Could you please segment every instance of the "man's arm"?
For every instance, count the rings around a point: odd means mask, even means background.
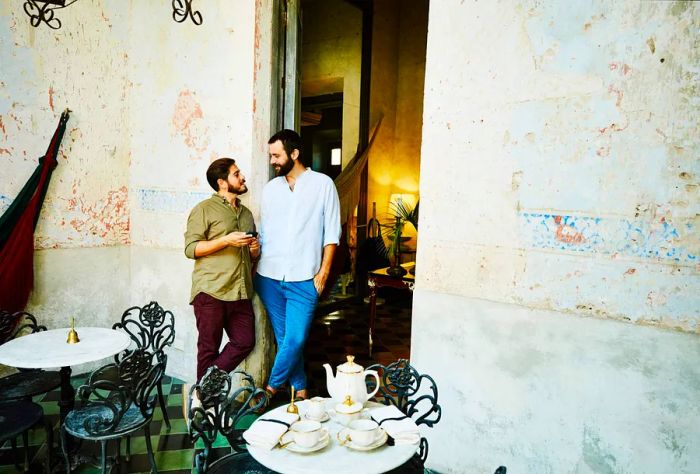
[[[203,257],[212,254],[229,246],[238,247],[243,247],[252,243],[255,239],[244,232],[235,231],[213,240],[201,240],[197,242],[194,251],[195,258]]]
[[[337,190],[332,181],[329,177],[324,193],[324,212],[323,239],[324,243],[321,266],[318,272],[314,277],[314,284],[319,295],[322,293],[331,270],[332,262],[341,234],[339,200]]]
[[[313,279],[316,290],[319,295],[322,293],[329,275],[333,258],[337,245],[338,244],[327,244],[323,249],[322,261],[318,272]]]
[[[191,212],[188,218],[187,226],[185,234],[185,255],[189,258],[194,259],[210,255],[230,246],[239,247],[243,247],[251,244],[255,239],[244,232],[236,231],[230,233],[212,240],[207,240],[209,225],[208,220],[206,219],[204,210],[201,205],[197,205]]]

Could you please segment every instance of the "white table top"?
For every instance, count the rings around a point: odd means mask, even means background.
[[[129,347],[131,340],[127,334],[107,328],[87,327],[77,327],[76,331],[80,339],[80,343],[74,344],[66,343],[69,328],[55,329],[22,336],[12,340],[0,346],[0,364],[20,368],[44,368],[65,367],[99,360],[116,354]]]
[[[248,446],[248,450],[252,457],[260,463],[268,468],[283,474],[328,474],[361,473],[366,474],[383,473],[401,465],[410,459],[417,450],[418,445],[407,445],[391,446],[385,445],[370,451],[357,451],[338,444],[337,433],[344,427],[331,419],[321,425],[328,430],[331,438],[328,446],[316,452],[305,454],[296,453],[282,448],[276,447],[271,450],[252,446]],[[299,402],[298,406],[300,415],[303,419],[308,402]],[[327,399],[326,405],[327,409],[332,409],[335,404],[331,399]],[[270,412],[285,411],[288,405],[283,405]],[[383,406],[374,402],[367,402],[366,407]]]

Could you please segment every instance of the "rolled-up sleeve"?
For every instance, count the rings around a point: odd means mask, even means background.
[[[186,231],[184,236],[185,238],[185,255],[191,259],[195,259],[195,248],[198,241],[206,240],[205,234],[206,230],[206,226],[204,214],[202,206],[197,205],[191,212],[188,218]]]
[[[339,199],[336,187],[331,180],[326,188],[324,211],[324,227],[323,246],[334,244],[339,244],[341,232],[340,217],[339,213],[340,211]]]

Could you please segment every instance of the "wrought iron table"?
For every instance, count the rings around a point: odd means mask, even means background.
[[[352,474],[361,473],[366,474],[383,473],[402,465],[412,457],[418,448],[417,444],[409,444],[390,446],[386,444],[370,451],[364,451],[354,450],[345,446],[341,446],[337,439],[337,434],[344,427],[331,419],[322,423],[323,428],[329,432],[330,438],[328,445],[318,451],[307,453],[296,453],[278,446],[270,450],[260,447],[248,446],[248,450],[251,456],[262,465],[281,474]],[[298,402],[299,414],[303,420],[308,406],[308,401]],[[274,412],[286,410],[287,405],[283,405],[262,416],[268,416]],[[332,409],[336,403],[331,399],[326,399],[326,409]],[[369,408],[384,406],[375,402],[366,402],[365,407]]]
[[[59,405],[61,423],[74,406],[75,391],[70,382],[70,378],[72,371],[71,366],[100,360],[114,355],[129,347],[131,340],[126,333],[106,328],[86,327],[80,327],[76,329],[80,338],[80,342],[75,344],[68,344],[66,340],[69,328],[65,328],[39,332],[14,339],[0,346],[0,364],[23,369],[42,369],[60,367],[61,384]]]
[[[415,267],[415,262],[410,262],[400,265],[407,270],[407,273],[401,277],[393,277],[387,274],[388,267],[382,268],[368,272],[369,302],[370,307],[368,339],[369,347],[369,356],[372,357],[373,341],[373,334],[375,325],[376,315],[377,289],[381,287],[389,287],[404,290],[408,290],[412,292],[414,288],[415,278],[411,272]]]

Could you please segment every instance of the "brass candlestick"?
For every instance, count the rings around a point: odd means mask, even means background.
[[[291,401],[286,411],[289,413],[298,414],[298,408],[295,404],[295,390],[294,386],[291,386]]]
[[[67,343],[70,344],[75,344],[80,342],[80,340],[78,334],[75,330],[75,318],[72,318],[71,327],[68,333],[67,339]]]

